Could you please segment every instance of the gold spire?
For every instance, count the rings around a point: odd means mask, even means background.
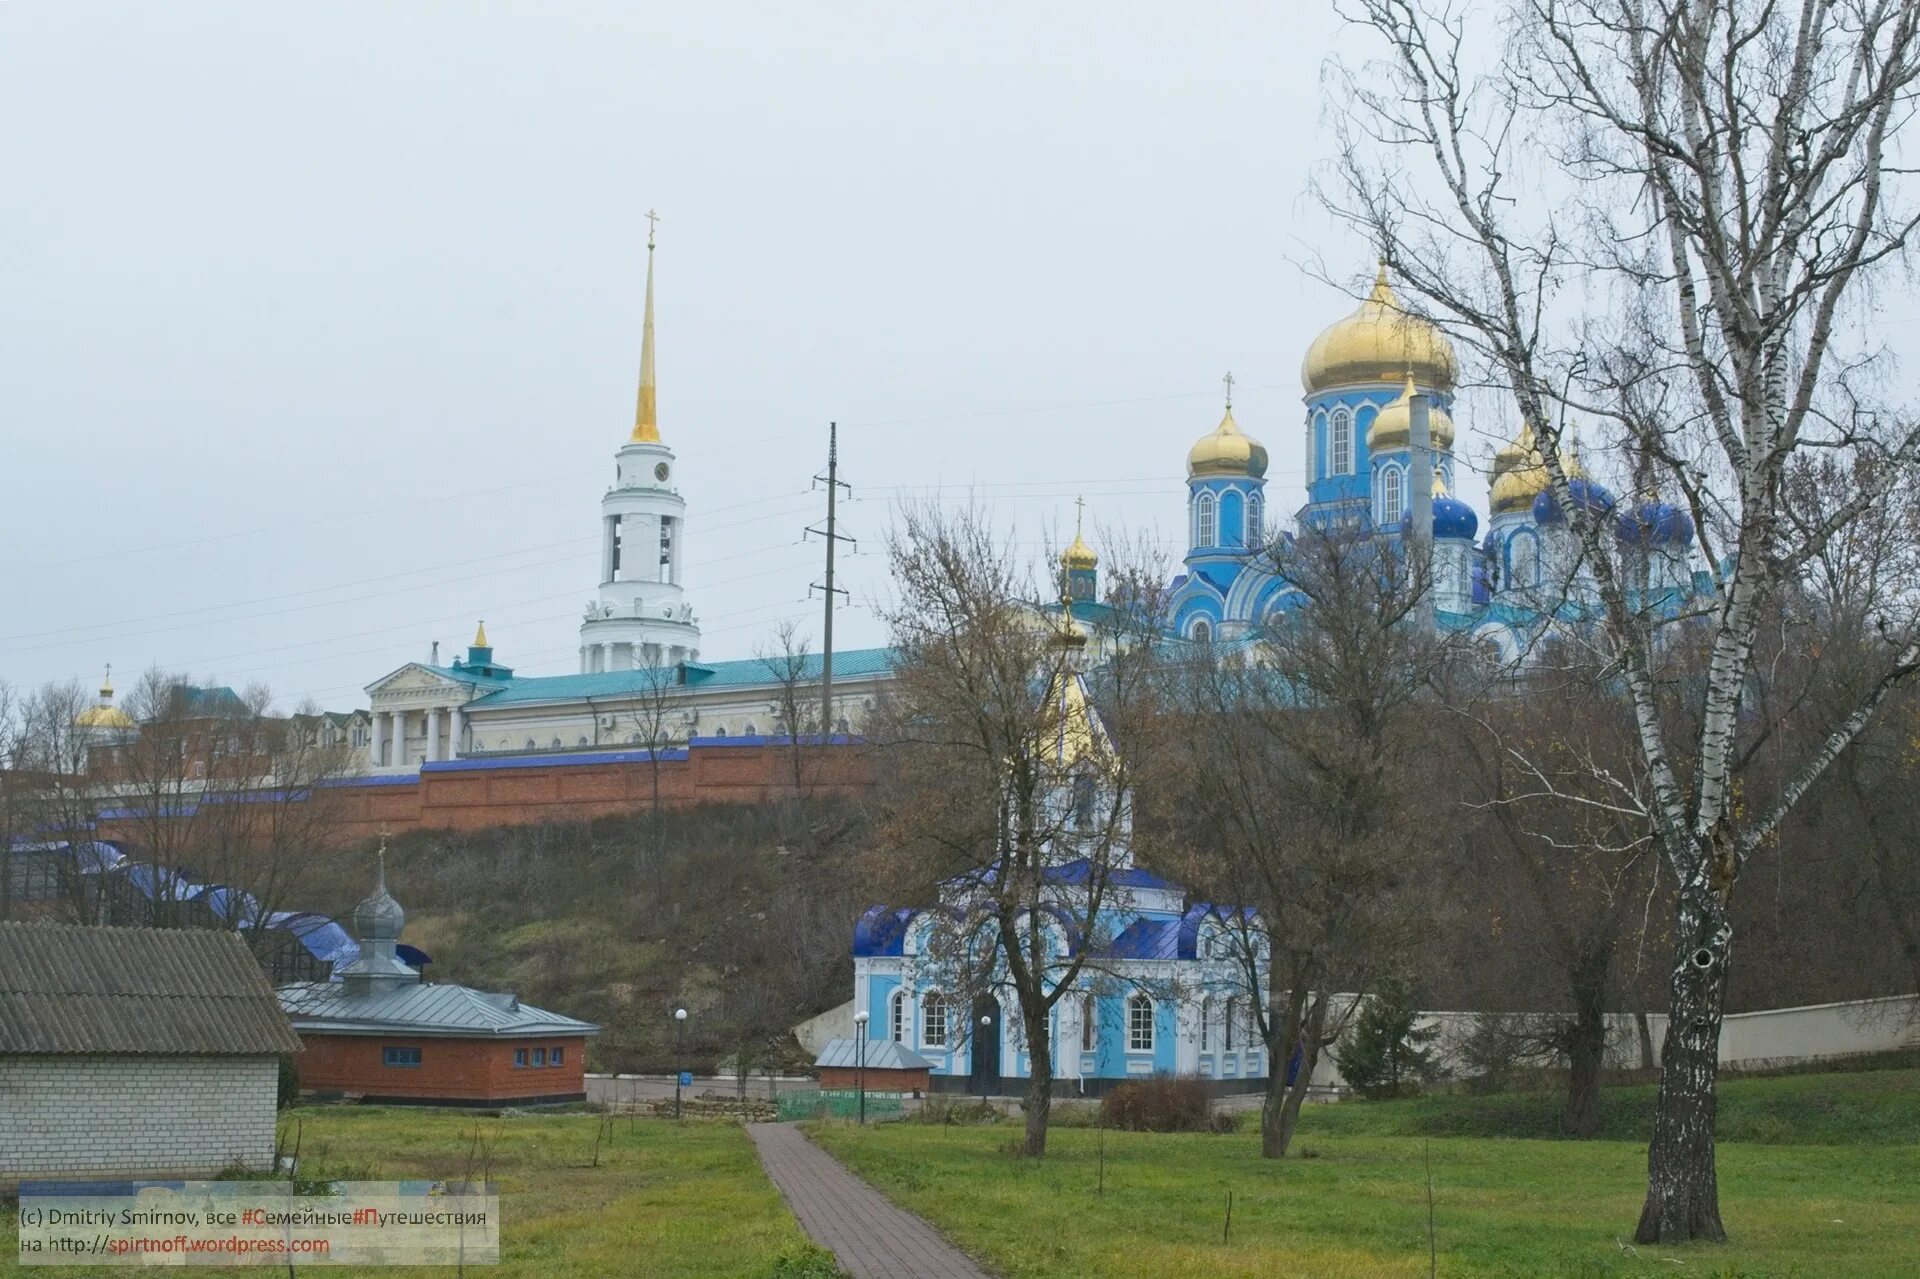
[[[485,648],[490,647],[484,627],[484,619],[478,623],[472,646],[476,648]]]
[[[658,220],[657,215],[649,209],[648,261],[643,326],[643,343],[636,418],[629,442],[657,443],[661,441],[657,420],[654,322],[654,254],[655,244],[654,225]]]

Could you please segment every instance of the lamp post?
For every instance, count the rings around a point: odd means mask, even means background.
[[[990,1014],[983,1014],[980,1018],[981,1035],[983,1039],[988,1029],[992,1024],[992,1018]],[[986,1101],[988,1094],[987,1087],[988,1073],[982,1072],[982,1100]],[[998,1063],[997,1059],[998,1053],[996,1044],[996,1059],[992,1064],[995,1073],[997,1073]]]
[[[866,1027],[869,1020],[869,1013],[863,1009],[855,1014],[854,1019],[856,1031],[858,1109],[858,1122],[864,1126],[865,1107],[864,1086],[864,1065],[866,1037]]]
[[[684,1007],[674,1010],[676,1048],[675,1107],[676,1121],[680,1120],[682,1115],[681,1091],[684,1074],[684,1025],[688,1014]]]

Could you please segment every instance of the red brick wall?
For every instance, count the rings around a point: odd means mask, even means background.
[[[869,1067],[865,1071],[865,1087],[868,1091],[887,1092],[925,1093],[929,1087],[929,1071],[925,1069],[911,1070],[879,1069]],[[819,1086],[824,1089],[854,1089],[858,1087],[860,1071],[854,1067],[821,1067],[819,1074]]]
[[[324,802],[338,807],[341,838],[349,842],[417,829],[468,830],[575,820],[648,811],[652,801],[651,766],[644,761],[551,765],[532,757],[511,767],[422,773],[416,782],[354,785],[326,788]],[[708,802],[767,803],[792,795],[791,759],[785,746],[699,746],[686,758],[660,762],[660,796],[663,807],[682,808]],[[859,747],[836,747],[821,761],[809,764],[809,784],[816,794],[860,794],[872,785],[872,768]],[[142,841],[138,821],[101,822],[101,838]]]
[[[580,1094],[584,1092],[584,1037],[516,1040],[418,1038],[333,1035],[302,1033],[304,1049],[295,1060],[303,1089],[367,1095],[491,1102],[526,1097]],[[514,1067],[514,1050],[551,1049],[564,1049],[562,1066]],[[383,1050],[388,1047],[415,1047],[421,1051],[420,1067],[386,1067]]]

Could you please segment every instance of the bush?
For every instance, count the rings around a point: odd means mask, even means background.
[[[1203,1081],[1191,1078],[1156,1077],[1151,1079],[1121,1083],[1103,1096],[1100,1112],[1107,1126],[1132,1131],[1165,1132],[1206,1132],[1212,1130],[1211,1100]]]
[[[832,1253],[811,1243],[785,1248],[773,1258],[764,1272],[764,1279],[845,1279],[846,1273],[838,1266]]]
[[[988,1102],[972,1098],[929,1095],[917,1111],[910,1112],[909,1118],[918,1123],[973,1125],[998,1123],[1003,1117],[999,1109]]]
[[[1242,1114],[1236,1112],[1216,1109],[1211,1116],[1210,1129],[1213,1133],[1223,1135],[1237,1132],[1241,1125]]]
[[[1099,1103],[1091,1101],[1057,1101],[1049,1108],[1049,1127],[1080,1129],[1096,1127],[1102,1109]]]
[[[1336,1050],[1336,1060],[1347,1083],[1369,1099],[1383,1099],[1418,1094],[1421,1084],[1433,1078],[1434,1070],[1430,1045],[1437,1036],[1437,1029],[1418,1025],[1419,1016],[1410,991],[1404,985],[1390,984],[1366,1001],[1351,1035]]]

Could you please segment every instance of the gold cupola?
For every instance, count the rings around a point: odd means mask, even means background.
[[[1367,446],[1369,454],[1408,448],[1410,443],[1411,397],[1418,392],[1413,377],[1407,376],[1400,395],[1379,410],[1367,432]],[[1430,446],[1435,451],[1450,452],[1455,439],[1455,427],[1449,414],[1438,403],[1430,404],[1429,419]]]
[[[1234,419],[1229,405],[1216,429],[1202,437],[1191,448],[1187,459],[1190,478],[1209,476],[1241,476],[1259,478],[1264,476],[1269,461],[1267,450],[1258,442],[1241,431]]]
[[[1302,365],[1303,387],[1310,394],[1340,386],[1377,383],[1395,383],[1409,377],[1420,385],[1450,393],[1456,385],[1456,364],[1452,345],[1443,332],[1432,323],[1407,311],[1390,285],[1383,260],[1371,292],[1353,313],[1322,331],[1309,348]]]
[[[74,724],[78,728],[117,730],[135,729],[138,725],[127,712],[113,705],[114,691],[111,681],[109,665],[98,692],[99,702],[75,715]]]
[[[1526,422],[1517,437],[1495,452],[1490,479],[1490,510],[1495,515],[1529,511],[1536,497],[1548,487],[1548,477],[1532,426]],[[1566,472],[1570,479],[1584,472],[1577,458],[1570,453]]]
[[[1098,567],[1098,557],[1096,552],[1086,543],[1082,534],[1077,530],[1073,540],[1061,555],[1061,566],[1067,570],[1092,570]]]

